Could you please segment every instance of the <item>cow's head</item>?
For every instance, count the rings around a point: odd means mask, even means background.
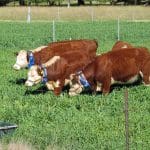
[[[70,96],[74,96],[80,94],[83,90],[83,86],[80,82],[79,76],[75,74],[76,75],[71,75],[70,78],[71,82],[70,86],[69,93]]]
[[[28,66],[27,55],[27,51],[23,50],[19,51],[21,52],[16,53],[17,57],[16,63],[15,63],[13,67],[15,70],[19,70]]]
[[[33,66],[32,66],[28,72],[28,77],[26,82],[25,83],[26,86],[30,87],[37,84],[41,82],[43,77],[43,71],[40,66],[35,65]]]
[[[31,57],[31,54],[38,52],[47,47],[48,46],[41,46],[37,48],[30,51],[28,51],[22,50],[16,53],[15,53],[17,57],[16,62],[13,67],[15,70],[20,70],[24,68],[29,67],[30,68],[33,64],[34,66],[33,58],[33,54]]]

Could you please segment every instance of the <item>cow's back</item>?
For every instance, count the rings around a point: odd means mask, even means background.
[[[78,51],[84,54],[85,53],[90,57],[88,58],[92,59],[96,56],[96,52],[98,45],[96,41],[92,40],[75,40],[71,41],[57,42],[49,44],[49,46],[45,48],[38,52],[34,53],[35,59],[36,57],[35,61],[37,61],[34,63],[39,64],[44,63],[54,56],[61,56],[65,54],[66,53],[71,52],[72,54],[76,51]]]

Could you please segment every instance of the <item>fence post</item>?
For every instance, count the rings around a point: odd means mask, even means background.
[[[92,23],[94,20],[94,14],[93,7],[91,7],[91,17]]]
[[[124,108],[125,118],[125,133],[126,141],[125,139],[126,143],[125,141],[126,145],[125,143],[126,147],[126,148],[124,149],[129,150],[129,120],[128,107],[128,91],[129,90],[125,89],[124,96],[125,104]]]
[[[120,20],[118,16],[117,25],[117,39],[119,42],[120,38]]]
[[[55,21],[53,19],[53,42],[55,42]]]
[[[28,12],[27,19],[27,23],[30,23],[31,21],[31,9],[32,8],[28,7]]]
[[[58,7],[57,15],[57,19],[60,20],[60,7]]]
[[[66,7],[70,8],[70,0],[68,0],[68,6]]]

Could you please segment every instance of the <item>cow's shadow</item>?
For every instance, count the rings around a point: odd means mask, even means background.
[[[33,95],[44,94],[48,92],[49,90],[45,87],[47,86],[43,85],[41,86],[35,90],[31,90],[31,88],[27,88],[27,89],[24,94],[24,96],[29,95]]]
[[[115,90],[119,91],[123,88],[130,88],[138,86],[142,84],[142,78],[139,78],[138,81],[134,82],[136,83],[128,84],[117,84],[111,85],[110,92],[111,93]],[[89,96],[94,95],[100,95],[103,93],[101,91],[95,92],[93,92],[93,91],[89,89],[90,90],[86,90],[81,93],[81,95],[91,95]]]
[[[25,78],[21,78],[19,79],[13,80],[9,80],[10,83],[14,84],[21,85],[25,84],[26,79]]]
[[[44,94],[48,92],[52,92],[53,94],[53,91],[48,90],[46,86],[46,85],[43,84],[43,85],[36,89],[37,90],[31,90],[30,88],[26,88],[28,89],[26,90],[24,95],[33,95]],[[62,91],[63,92],[67,93],[66,92],[68,93],[69,91],[69,86],[65,86]]]

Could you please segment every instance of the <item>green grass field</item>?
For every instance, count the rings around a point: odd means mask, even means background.
[[[107,96],[102,96],[101,94],[93,95],[86,93],[70,98],[65,90],[61,95],[62,96],[57,97],[50,91],[43,91],[44,85],[39,85],[27,90],[23,83],[27,76],[27,70],[23,70],[18,72],[12,69],[12,67],[15,62],[15,57],[13,53],[22,49],[30,50],[31,49],[52,42],[52,22],[38,22],[29,24],[25,23],[9,22],[0,22],[0,94],[0,120],[17,124],[18,128],[14,134],[6,136],[1,139],[1,143],[8,143],[14,141],[24,141],[33,145],[34,149],[45,150],[43,149],[66,150],[125,150],[124,105],[124,92],[125,88],[128,88],[129,94],[129,119],[130,149],[135,150],[149,150],[150,146],[150,87],[146,87],[142,84],[134,86],[115,87],[111,93]],[[73,39],[97,39],[99,46],[97,53],[101,53],[110,50],[117,39],[117,21],[101,21],[99,22],[56,22],[56,40]],[[144,46],[150,49],[150,23],[134,22],[121,22],[120,29],[120,39],[131,43],[136,46]]]

